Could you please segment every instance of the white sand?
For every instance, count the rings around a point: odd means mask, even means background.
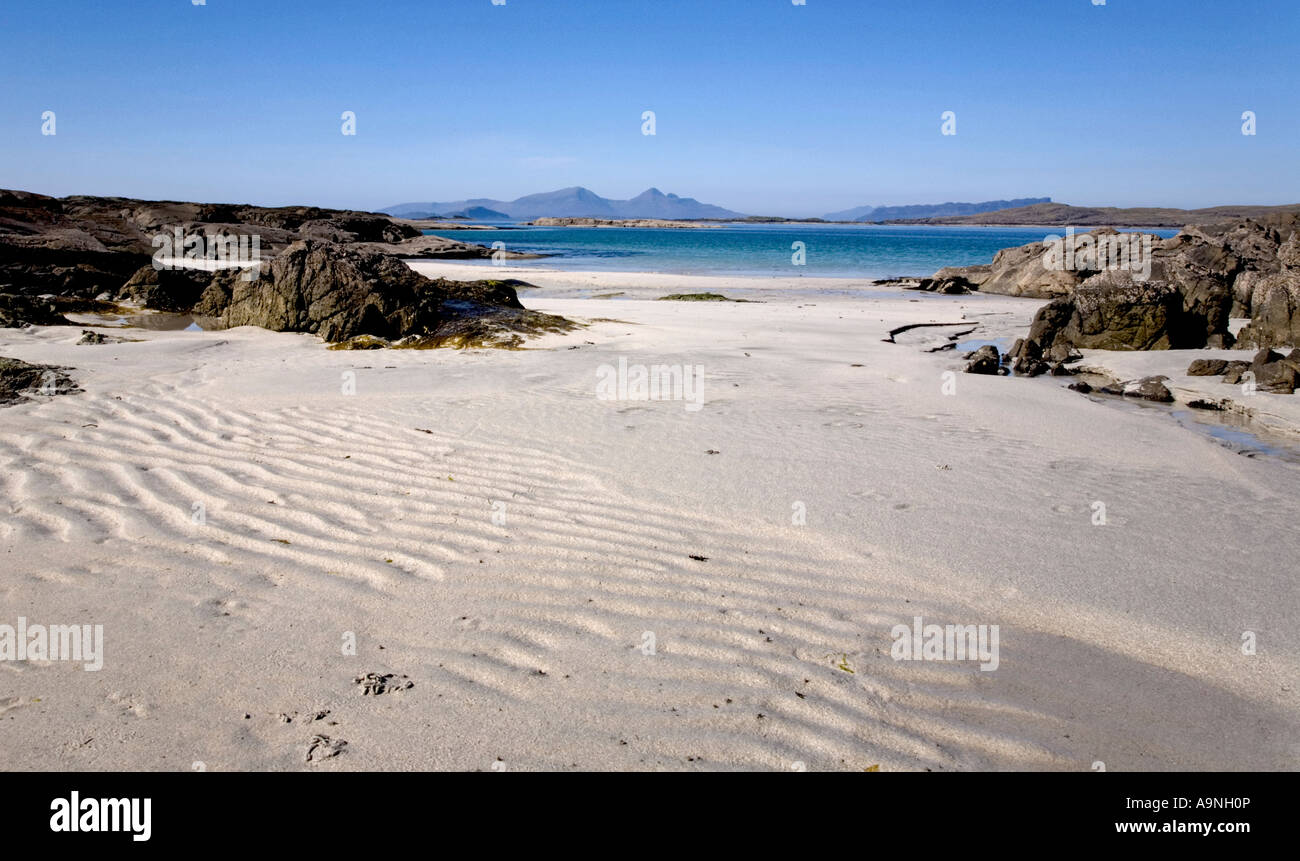
[[[943,372],[961,367],[954,354],[921,352],[945,336],[938,328],[882,342],[887,329],[910,322],[978,321],[977,339],[1022,335],[1039,302],[991,296],[941,297],[865,289],[865,283],[544,272],[519,266],[489,271],[543,285],[521,296],[529,307],[599,322],[520,351],[330,352],[316,338],[245,328],[213,333],[129,331],[143,343],[76,347],[77,329],[0,330],[0,355],[71,366],[85,393],[0,409],[0,623],[104,624],[106,657],[99,673],[63,662],[0,662],[0,767],[8,769],[418,769],[1092,769],[1293,769],[1300,766],[1296,465],[1239,455],[1156,411],[1094,403],[1054,379],[1018,380],[957,374],[955,395],[943,394]],[[890,629],[918,615],[930,622],[1000,625],[1000,664],[892,661]],[[597,400],[597,367],[619,360],[704,366],[703,405]],[[370,672],[406,674],[414,688],[363,698],[352,678]],[[1145,373],[1181,374],[1192,353],[1118,357]],[[708,290],[767,301],[762,304],[652,302],[657,294]],[[337,758],[304,762],[313,734],[349,742]],[[488,278],[482,266],[416,263],[424,272]],[[1295,416],[1293,400],[1260,394],[1272,414]],[[1258,654],[1241,654],[1244,631],[1256,633]],[[356,395],[341,394],[343,372],[356,372]],[[356,634],[357,656],[342,655],[345,631]],[[1095,501],[1106,504],[1107,525],[1092,525]],[[792,524],[794,503],[806,505],[807,525]],[[572,298],[606,290],[641,298]],[[800,296],[813,285],[839,289],[836,295]]]

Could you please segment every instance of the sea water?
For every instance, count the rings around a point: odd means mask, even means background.
[[[731,224],[692,228],[602,228],[501,226],[496,230],[438,229],[428,233],[491,247],[498,241],[509,251],[552,255],[535,261],[509,260],[509,264],[561,269],[654,272],[699,275],[817,276],[875,279],[929,276],[942,267],[990,263],[999,249],[1041,242],[1065,230],[1060,227],[1003,227],[928,225],[808,224]],[[1149,230],[1162,237],[1175,236],[1176,230]]]

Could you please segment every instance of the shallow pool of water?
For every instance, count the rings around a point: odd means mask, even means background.
[[[1153,410],[1166,413],[1186,429],[1205,436],[1243,456],[1273,458],[1300,465],[1300,440],[1280,433],[1261,428],[1247,416],[1237,412],[1195,409],[1181,403],[1166,404],[1093,392],[1086,397],[1115,408]]]

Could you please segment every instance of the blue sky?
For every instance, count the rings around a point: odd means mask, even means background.
[[[814,215],[858,205],[1042,196],[1080,205],[1208,206],[1222,203],[1300,203],[1300,62],[1300,5],[1291,0],[1012,0],[731,0],[431,0],[412,2],[191,0],[45,1],[0,5],[0,186],[50,193],[375,208],[403,201],[502,198],[582,184],[607,197],[627,198],[651,186],[749,213]],[[957,135],[941,135],[941,113],[956,112]],[[341,135],[341,113],[357,114],[357,135]],[[657,135],[641,135],[644,110],[656,111]],[[56,113],[57,135],[41,135],[41,114]],[[1240,134],[1246,109],[1257,114],[1257,135]]]

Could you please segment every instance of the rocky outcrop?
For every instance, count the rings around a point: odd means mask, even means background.
[[[119,299],[136,303],[146,308],[175,313],[187,313],[191,311],[213,278],[213,272],[197,269],[157,269],[152,264],[140,267],[122,287],[118,295]]]
[[[12,294],[0,294],[0,328],[20,328],[32,325],[50,326],[55,325],[70,325],[70,321],[60,314],[55,303],[48,299]]]
[[[1087,277],[1096,273],[1095,269],[1055,268],[1044,244],[1040,241],[1015,248],[1004,249],[996,254],[987,277],[978,287],[983,292],[1038,298],[1051,299],[1072,294]],[[1087,233],[1075,234],[1070,240],[1072,247],[1068,249],[1062,236],[1062,252],[1077,255],[1085,249],[1085,243],[1094,243],[1098,236],[1114,235],[1118,232],[1106,227]]]
[[[1240,346],[1247,348],[1269,348],[1277,346],[1300,344],[1300,269],[1293,271],[1256,275],[1250,279],[1248,303],[1252,311],[1250,323],[1237,334]]]
[[[79,196],[56,198],[25,192],[0,190],[0,293],[93,297],[106,293],[113,296],[151,262],[155,252],[168,248],[157,239],[162,236],[175,245],[175,237],[205,236],[205,252],[212,244],[212,237],[257,238],[260,258],[271,259],[295,242],[308,238],[348,245],[365,244],[373,251],[395,252],[405,256],[482,258],[493,254],[492,249],[424,235],[410,223],[381,214],[307,207],[271,208],[232,204],[209,204]],[[131,291],[151,293],[146,287],[159,285],[133,283]],[[184,256],[185,249],[174,249],[174,256]],[[525,256],[506,251],[507,258]]]
[[[45,396],[73,393],[80,390],[66,372],[71,368],[48,365],[33,364],[6,357],[0,357],[0,405],[7,405],[33,399],[36,395]]]
[[[1196,319],[1188,320],[1182,312],[1182,295],[1168,283],[1116,284],[1108,280],[1082,287],[1070,296],[1057,299],[1040,309],[1026,338],[1017,341],[1010,352],[1016,372],[1032,376],[1050,370],[1058,356],[1068,355],[1072,349],[1141,350],[1199,347],[1205,345],[1205,334]]]
[[[489,280],[470,282],[426,279],[394,257],[318,240],[304,240],[292,245],[262,269],[262,276],[248,281],[232,270],[217,273],[194,308],[194,313],[214,318],[220,328],[250,325],[275,330],[313,333],[330,342],[345,342],[366,335],[392,342],[423,338],[428,346],[492,344],[496,335],[513,344],[526,335],[573,327],[565,319],[524,309],[518,300],[514,282]]]
[[[1141,237],[1141,243],[1149,242],[1149,259],[1144,244],[1138,271],[1115,268],[1085,255],[1087,247],[1118,242],[1116,231],[1105,228],[1063,239],[1055,254],[1042,241],[1000,251],[986,273],[982,267],[947,268],[928,280],[935,283],[965,277],[982,292],[1050,299],[1068,299],[1095,288],[1129,289],[1143,286],[1173,291],[1178,299],[1176,310],[1167,296],[1152,304],[1146,297],[1139,304],[1150,307],[1135,321],[1132,310],[1108,317],[1120,327],[1108,337],[1094,330],[1092,339],[1118,343],[1104,349],[1147,349],[1171,347],[1238,347],[1254,349],[1300,343],[1300,213],[1272,212],[1256,218],[1186,228],[1173,238]],[[1228,327],[1233,317],[1251,317],[1251,323],[1234,338]],[[1151,324],[1170,327],[1156,337],[1148,337]],[[1066,252],[1077,256],[1068,267],[1059,265]]]

